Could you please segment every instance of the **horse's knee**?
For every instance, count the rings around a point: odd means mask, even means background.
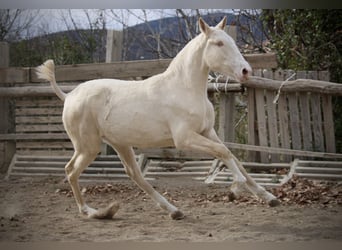
[[[75,171],[71,170],[67,171],[69,172],[66,171],[66,174],[68,181],[73,183],[73,182],[77,181],[79,176]]]

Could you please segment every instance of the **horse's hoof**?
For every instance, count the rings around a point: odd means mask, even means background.
[[[245,182],[235,182],[237,181],[233,182],[230,188],[231,193],[232,193],[234,197],[233,201],[235,199],[237,199],[242,196],[245,191],[246,186]],[[230,199],[232,195],[230,193],[229,197]]]
[[[112,202],[110,205],[105,208],[100,209],[98,210],[94,213],[90,215],[89,214],[89,218],[102,219],[112,219],[118,210],[119,208],[119,204],[115,202]]]
[[[275,207],[280,205],[281,204],[279,200],[277,199],[273,199],[268,202],[268,203],[270,207]]]
[[[180,220],[184,218],[185,217],[183,213],[181,211],[177,210],[177,211],[171,213],[170,215],[173,220]]]

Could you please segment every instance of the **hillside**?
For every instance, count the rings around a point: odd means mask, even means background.
[[[71,30],[41,36],[11,44],[11,66],[30,66],[38,64],[48,58],[54,58],[58,64],[67,64],[82,63],[101,62],[105,61],[107,30]],[[190,39],[198,33],[197,22],[197,17],[193,16],[188,18],[188,25],[190,29],[186,30],[186,24],[185,20],[177,17],[169,17],[148,22],[129,27],[123,30],[123,45],[122,60],[134,60],[164,58],[172,58],[179,52]],[[254,21],[254,26],[250,25],[251,21],[245,16],[238,17],[229,13],[215,13],[209,15],[203,16],[204,20],[210,25],[215,25],[221,20],[223,16],[227,16],[228,25],[239,23],[237,27],[237,42],[240,47],[245,47],[246,41],[252,41],[247,37],[250,27],[254,43],[261,43],[264,39],[261,29],[261,24],[260,20]]]

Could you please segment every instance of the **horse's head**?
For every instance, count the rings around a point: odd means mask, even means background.
[[[209,27],[200,17],[199,22],[199,26],[202,32],[207,37],[206,48],[205,46],[203,57],[206,64],[209,68],[211,70],[219,72],[227,76],[233,77],[234,79],[239,81],[243,81],[247,80],[252,71],[251,67],[248,62],[244,59],[234,41],[224,30],[224,28],[226,25],[226,17],[224,17],[222,21],[215,27]]]

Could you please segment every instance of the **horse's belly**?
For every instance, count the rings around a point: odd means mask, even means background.
[[[122,117],[117,116],[116,119],[110,119],[109,121],[105,121],[100,125],[101,129],[101,133],[103,138],[112,144],[133,146],[141,148],[154,147],[173,146],[173,141],[171,133],[169,128],[166,123],[164,123],[155,119],[151,119],[151,117],[146,117],[139,115],[127,115]]]

